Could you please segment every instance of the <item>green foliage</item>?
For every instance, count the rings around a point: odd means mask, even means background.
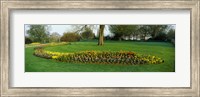
[[[168,25],[110,25],[109,28],[110,32],[114,34],[116,39],[116,36],[120,41],[122,37],[125,36],[133,36],[137,38],[140,37],[140,40],[145,40],[145,37],[150,36],[151,36],[153,40],[159,40],[157,39],[165,40],[164,32],[165,34],[166,32],[169,27]]]
[[[151,40],[162,41],[166,41],[167,40],[167,36],[166,33],[169,27],[168,25],[141,25],[140,27],[139,25],[139,31],[138,29],[139,33],[139,34],[143,40],[144,39],[145,39],[146,36],[150,35],[151,37],[150,41]]]
[[[87,40],[93,39],[95,35],[92,30],[88,27],[85,28],[85,29],[81,34],[82,39]]]
[[[148,26],[148,31],[152,37],[153,39],[157,37],[159,34],[160,33],[166,33],[167,30],[169,26],[167,25],[145,25]]]
[[[168,33],[167,34],[167,39],[170,40],[175,39],[175,29],[170,29]]]
[[[80,37],[81,38],[79,34],[74,32],[67,32],[66,34],[65,32],[61,38],[61,41],[68,42],[73,42],[80,41]]]
[[[25,44],[29,44],[33,42],[32,41],[30,38],[26,37],[25,38]]]
[[[133,34],[133,33],[137,31],[138,27],[137,25],[110,25],[109,28],[110,32],[114,34],[116,39],[117,37],[120,41],[122,37],[123,36],[129,36]]]
[[[54,52],[46,51],[40,48],[37,48],[34,53],[34,55],[45,58],[50,59],[52,59],[63,62],[80,63],[88,63],[105,64],[118,64],[129,65],[146,64],[157,64],[162,63],[165,61],[160,58],[154,56],[146,55],[140,55],[133,52],[122,51],[116,52],[111,52],[105,51],[107,52],[88,51],[83,52],[69,53],[64,53]]]
[[[144,38],[148,35],[150,35],[150,30],[149,32],[150,28],[150,27],[145,25],[141,25],[137,27],[139,28],[138,31],[137,30],[134,34],[134,36],[136,36],[140,35],[140,38],[144,40],[146,39]]]
[[[168,41],[170,41],[174,46],[175,44],[175,29],[170,29],[168,33],[167,32],[167,37]]]
[[[28,26],[31,28],[27,31],[27,33],[33,42],[47,43],[46,42],[48,41],[48,37],[49,33],[47,29],[47,26],[43,25],[32,25]]]

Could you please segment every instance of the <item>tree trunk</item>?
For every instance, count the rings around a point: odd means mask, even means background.
[[[99,32],[98,30],[99,36],[98,45],[103,45],[104,37],[104,31],[105,25],[100,25]]]

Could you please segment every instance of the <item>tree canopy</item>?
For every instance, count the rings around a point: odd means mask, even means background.
[[[175,39],[175,29],[170,29],[168,32],[167,36],[168,40]]]
[[[168,25],[144,25],[148,27],[148,31],[152,37],[153,38],[154,38],[160,33],[166,33],[167,29],[168,29]]]
[[[128,37],[132,36],[133,37],[137,40],[138,37],[140,37],[140,41],[142,38],[142,40],[146,40],[147,35],[148,36],[151,36],[152,39],[158,39],[165,40],[166,38],[166,34],[170,27],[168,26],[170,25],[110,25],[109,28],[110,32],[114,34],[114,37],[119,39],[120,41],[123,37],[127,37],[128,35]]]
[[[48,29],[48,27],[44,25],[31,25],[29,26],[30,28],[27,32],[28,35],[33,42],[38,42],[45,43],[48,39],[49,34]]]
[[[81,38],[85,40],[89,40],[94,38],[95,36],[95,35],[92,30],[91,28],[87,27],[85,29],[81,34]]]
[[[50,34],[49,38],[49,42],[60,42],[60,38],[61,38],[60,34],[56,32],[54,32]]]
[[[133,25],[110,25],[109,28],[110,32],[114,34],[116,38],[117,37],[120,41],[122,37],[123,36],[129,36],[133,34],[133,33],[137,31],[138,27],[139,26]]]

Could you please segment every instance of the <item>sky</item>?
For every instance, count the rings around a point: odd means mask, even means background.
[[[49,27],[49,32],[51,33],[56,32],[60,34],[61,35],[63,35],[64,32],[68,32],[73,31],[73,28],[75,28],[74,25],[47,25],[51,27]],[[108,26],[105,26],[104,35],[105,36],[109,35],[113,35],[114,34],[110,33],[109,29],[108,31]],[[97,35],[97,27],[95,27],[93,31],[94,34]],[[28,25],[29,27],[28,23],[26,26],[25,24],[25,31],[29,30],[29,29]]]
[[[61,35],[63,35],[64,32],[69,32],[73,30],[74,26],[75,25],[66,25],[62,24],[64,25],[49,25],[50,27],[49,32],[51,33],[56,32],[60,34]],[[104,36],[108,36],[107,35],[111,36],[114,34],[110,33],[110,32],[108,28],[108,25],[106,25],[104,31]],[[93,34],[94,32],[97,37],[97,28],[99,27],[95,27],[93,31]],[[28,25],[25,25],[25,31],[29,30],[29,29]],[[175,25],[173,25],[172,26],[175,30]]]
[[[72,26],[74,25],[51,25],[50,32],[51,33],[56,32],[60,34],[61,35],[63,35],[64,32],[68,32],[72,31],[74,27]],[[108,30],[108,26],[106,26],[104,32],[104,36],[111,35],[110,31]],[[97,28],[94,28],[93,33],[95,33],[96,36],[97,34]]]
[[[50,33],[54,32],[58,32],[61,36],[63,33],[63,32],[67,32],[71,30],[71,26],[69,25],[51,25],[50,32]]]

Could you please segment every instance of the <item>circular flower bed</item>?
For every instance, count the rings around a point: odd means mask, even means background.
[[[34,55],[44,58],[51,59],[63,62],[83,63],[89,63],[106,64],[121,64],[128,65],[145,64],[156,64],[163,63],[164,61],[164,60],[155,56],[145,55],[141,55],[134,52],[122,51],[117,52],[105,51],[88,51],[72,53],[67,53],[53,52],[44,50],[43,47],[36,47],[34,53]]]

